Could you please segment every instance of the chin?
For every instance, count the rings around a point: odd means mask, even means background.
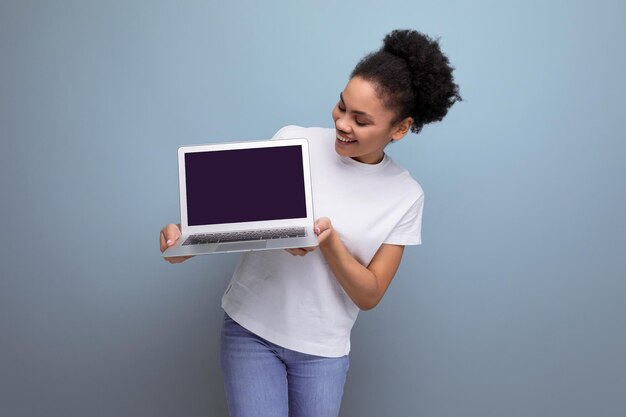
[[[345,157],[350,157],[350,155],[345,149],[340,146],[336,144],[335,145],[335,150],[338,155]]]

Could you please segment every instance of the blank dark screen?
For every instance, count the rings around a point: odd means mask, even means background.
[[[300,218],[306,217],[306,207],[301,146],[291,146],[188,153],[185,157],[188,225],[193,226],[225,223]]]

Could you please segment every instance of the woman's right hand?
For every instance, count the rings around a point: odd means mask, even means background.
[[[160,235],[160,250],[162,253],[169,247],[175,244],[176,241],[180,238],[181,234],[180,230],[180,226],[175,224],[168,224],[161,230]],[[175,264],[183,262],[190,258],[194,256],[179,256],[177,257],[165,257],[164,259],[170,263]]]

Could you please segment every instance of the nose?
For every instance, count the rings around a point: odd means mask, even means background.
[[[350,125],[343,115],[340,115],[335,121],[335,125],[337,130],[339,130],[343,132],[350,133],[351,130]]]

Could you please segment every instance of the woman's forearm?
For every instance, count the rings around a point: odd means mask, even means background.
[[[360,309],[367,310],[376,306],[384,294],[386,287],[382,288],[376,275],[366,267],[358,262],[350,253],[341,240],[336,232],[333,229],[330,234],[319,247],[337,280],[352,300]]]

